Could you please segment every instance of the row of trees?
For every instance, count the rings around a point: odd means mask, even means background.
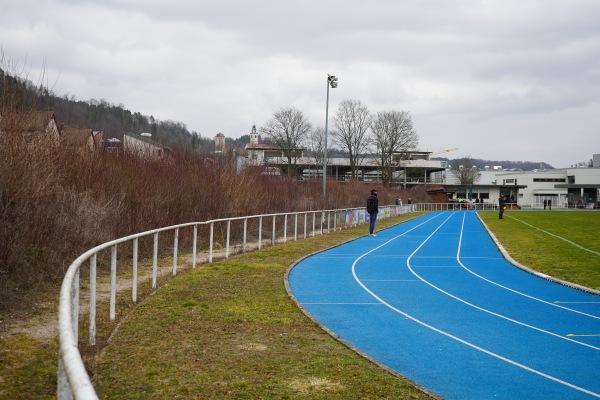
[[[359,100],[346,99],[341,101],[332,119],[331,135],[334,145],[338,146],[349,159],[352,178],[356,178],[357,172],[363,160],[367,157],[375,159],[379,165],[384,186],[390,184],[393,178],[393,172],[396,168],[398,160],[405,159],[410,151],[415,150],[418,144],[419,137],[413,126],[412,118],[409,112],[393,110],[382,111],[374,114]],[[289,167],[295,164],[299,155],[296,149],[306,147],[319,163],[323,162],[324,152],[325,131],[321,126],[314,127],[302,112],[292,107],[279,109],[259,130],[286,155]]]

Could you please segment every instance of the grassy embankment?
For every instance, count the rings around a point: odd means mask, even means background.
[[[97,391],[107,398],[312,398],[390,398],[422,399],[428,397],[403,380],[381,369],[334,340],[304,315],[287,295],[283,279],[285,272],[291,264],[305,255],[364,235],[367,227],[363,226],[265,249],[203,266],[172,281],[138,308],[121,328],[101,359],[97,370],[96,383]],[[390,226],[405,217],[379,221],[378,227]]]

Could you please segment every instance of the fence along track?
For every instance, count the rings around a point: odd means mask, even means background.
[[[190,235],[186,230],[191,230],[192,254],[192,268],[196,267],[198,260],[199,227],[208,231],[208,262],[212,264],[215,253],[215,228],[217,228],[216,236],[225,242],[224,248],[218,252],[226,258],[230,257],[232,246],[237,253],[268,245],[310,237],[367,222],[367,215],[364,208],[350,208],[344,209],[270,214],[242,217],[218,219],[204,222],[194,222],[156,229],[128,236],[104,243],[89,250],[78,257],[69,267],[62,282],[59,301],[58,325],[59,352],[57,386],[57,396],[58,400],[69,399],[99,399],[85,368],[78,344],[80,305],[80,273],[84,263],[89,262],[89,287],[87,296],[89,324],[88,343],[93,346],[96,342],[97,286],[97,269],[98,255],[102,252],[110,251],[110,277],[109,316],[111,321],[116,319],[116,310],[118,251],[119,245],[132,244],[132,277],[131,281],[132,303],[137,302],[139,242],[140,238],[151,237],[153,241],[152,252],[152,289],[156,289],[158,275],[159,235],[171,232],[173,239],[173,257],[172,274],[177,275],[179,242],[182,233]],[[379,218],[398,216],[416,210],[416,205],[380,207]],[[240,225],[244,226],[242,232],[235,230]],[[264,226],[266,221],[271,221],[271,226]],[[232,237],[239,241],[232,244]],[[232,224],[236,233],[232,235]],[[249,235],[253,243],[249,244]]]

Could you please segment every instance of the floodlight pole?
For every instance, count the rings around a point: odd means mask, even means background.
[[[328,118],[328,114],[329,92],[329,88],[337,88],[337,82],[338,78],[334,76],[328,75],[327,82],[327,88],[326,111],[326,118],[324,135],[323,148],[323,196],[326,200],[326,188],[327,158],[327,148]]]

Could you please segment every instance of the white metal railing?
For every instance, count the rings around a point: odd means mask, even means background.
[[[420,203],[413,206],[412,211],[436,211],[459,210],[478,210],[485,211],[498,210],[498,202],[488,203],[483,203],[465,202],[461,203],[455,202],[448,202],[446,203]],[[554,204],[545,208],[542,203],[536,202],[532,203],[518,202],[509,202],[505,205],[510,209],[533,210],[558,210],[573,209],[573,207],[568,207],[564,204]]]
[[[447,202],[445,203],[420,203],[411,205],[410,211],[442,211],[465,210],[488,211],[498,210],[498,203],[485,203],[463,202],[460,203],[456,202]],[[506,207],[514,209],[521,209],[521,204],[517,203],[506,203]]]
[[[270,237],[272,246],[277,243],[277,222],[283,219],[282,237],[278,237],[285,243],[288,239],[289,219],[293,219],[293,240],[299,240],[299,228],[302,228],[301,239],[336,230],[366,222],[366,213],[364,208],[343,209],[271,214],[211,220],[204,222],[195,222],[166,227],[132,235],[104,243],[89,250],[78,257],[69,267],[65,275],[60,291],[58,325],[59,350],[57,392],[57,399],[98,399],[97,395],[86,370],[78,346],[80,302],[80,271],[85,262],[89,262],[89,325],[88,340],[90,345],[96,344],[97,278],[97,259],[99,253],[110,249],[110,279],[109,316],[111,321],[116,319],[117,269],[117,250],[119,245],[131,242],[133,251],[132,260],[132,281],[131,286],[132,302],[137,302],[138,276],[138,243],[140,238],[153,236],[152,267],[152,289],[157,288],[157,278],[159,246],[159,234],[173,233],[173,261],[172,274],[176,276],[178,265],[179,237],[181,229],[193,229],[192,250],[192,268],[196,268],[197,260],[198,228],[202,226],[209,226],[209,237],[208,262],[212,264],[214,253],[214,233],[216,225],[226,224],[224,257],[229,257],[232,244],[232,222],[243,222],[243,227],[240,251],[247,252],[248,236],[248,222],[256,219],[258,227],[257,237],[259,250],[263,244],[263,220],[271,217],[272,223]],[[421,205],[381,206],[378,218],[395,216],[418,210]],[[310,223],[312,233],[308,230]]]

